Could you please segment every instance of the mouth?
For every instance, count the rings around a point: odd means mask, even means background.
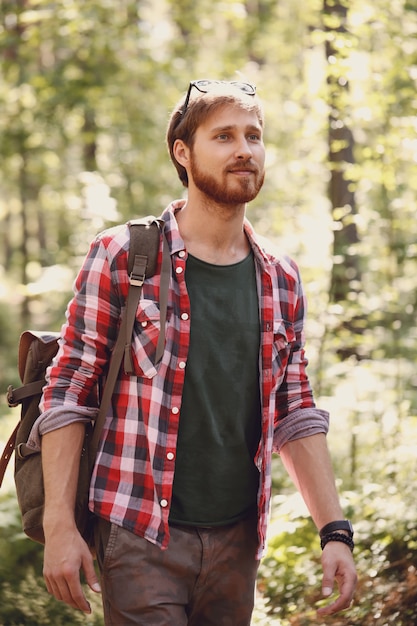
[[[229,170],[229,172],[238,176],[247,176],[252,174],[256,174],[256,170],[254,169],[244,169],[238,168],[240,169],[233,169]]]

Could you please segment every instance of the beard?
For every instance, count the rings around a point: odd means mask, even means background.
[[[216,177],[209,172],[205,171],[201,168],[193,155],[190,167],[190,172],[196,187],[210,199],[219,204],[226,205],[237,205],[249,202],[257,196],[264,182],[265,173],[254,163],[247,161],[240,163],[236,163],[225,170],[222,178]],[[241,170],[247,168],[252,171],[247,176],[239,177],[228,173],[234,170]],[[234,180],[233,185],[230,181],[231,176]]]

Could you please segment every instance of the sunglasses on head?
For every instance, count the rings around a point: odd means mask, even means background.
[[[235,81],[227,81],[203,79],[195,80],[190,82],[189,86],[183,107],[182,106],[181,116],[184,116],[188,106],[192,89],[194,87],[202,93],[208,93],[214,86],[214,88],[218,85],[228,85],[239,89],[247,95],[254,96],[256,93],[256,87],[250,83]]]

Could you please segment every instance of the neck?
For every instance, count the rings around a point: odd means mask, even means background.
[[[224,206],[212,203],[196,202],[190,197],[184,206],[176,215],[180,232],[187,249],[193,256],[214,264],[225,265],[235,263],[246,257],[249,252],[250,247],[244,231],[243,224],[245,213],[245,205],[233,206]]]

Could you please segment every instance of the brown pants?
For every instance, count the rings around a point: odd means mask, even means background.
[[[102,520],[98,520],[96,532],[96,547],[101,576],[105,622],[109,626],[249,626],[254,605],[255,583],[259,563],[256,559],[257,542],[256,519],[248,519],[229,526],[218,528],[185,527],[171,526],[171,537],[168,549],[163,551],[158,547],[126,530]]]

